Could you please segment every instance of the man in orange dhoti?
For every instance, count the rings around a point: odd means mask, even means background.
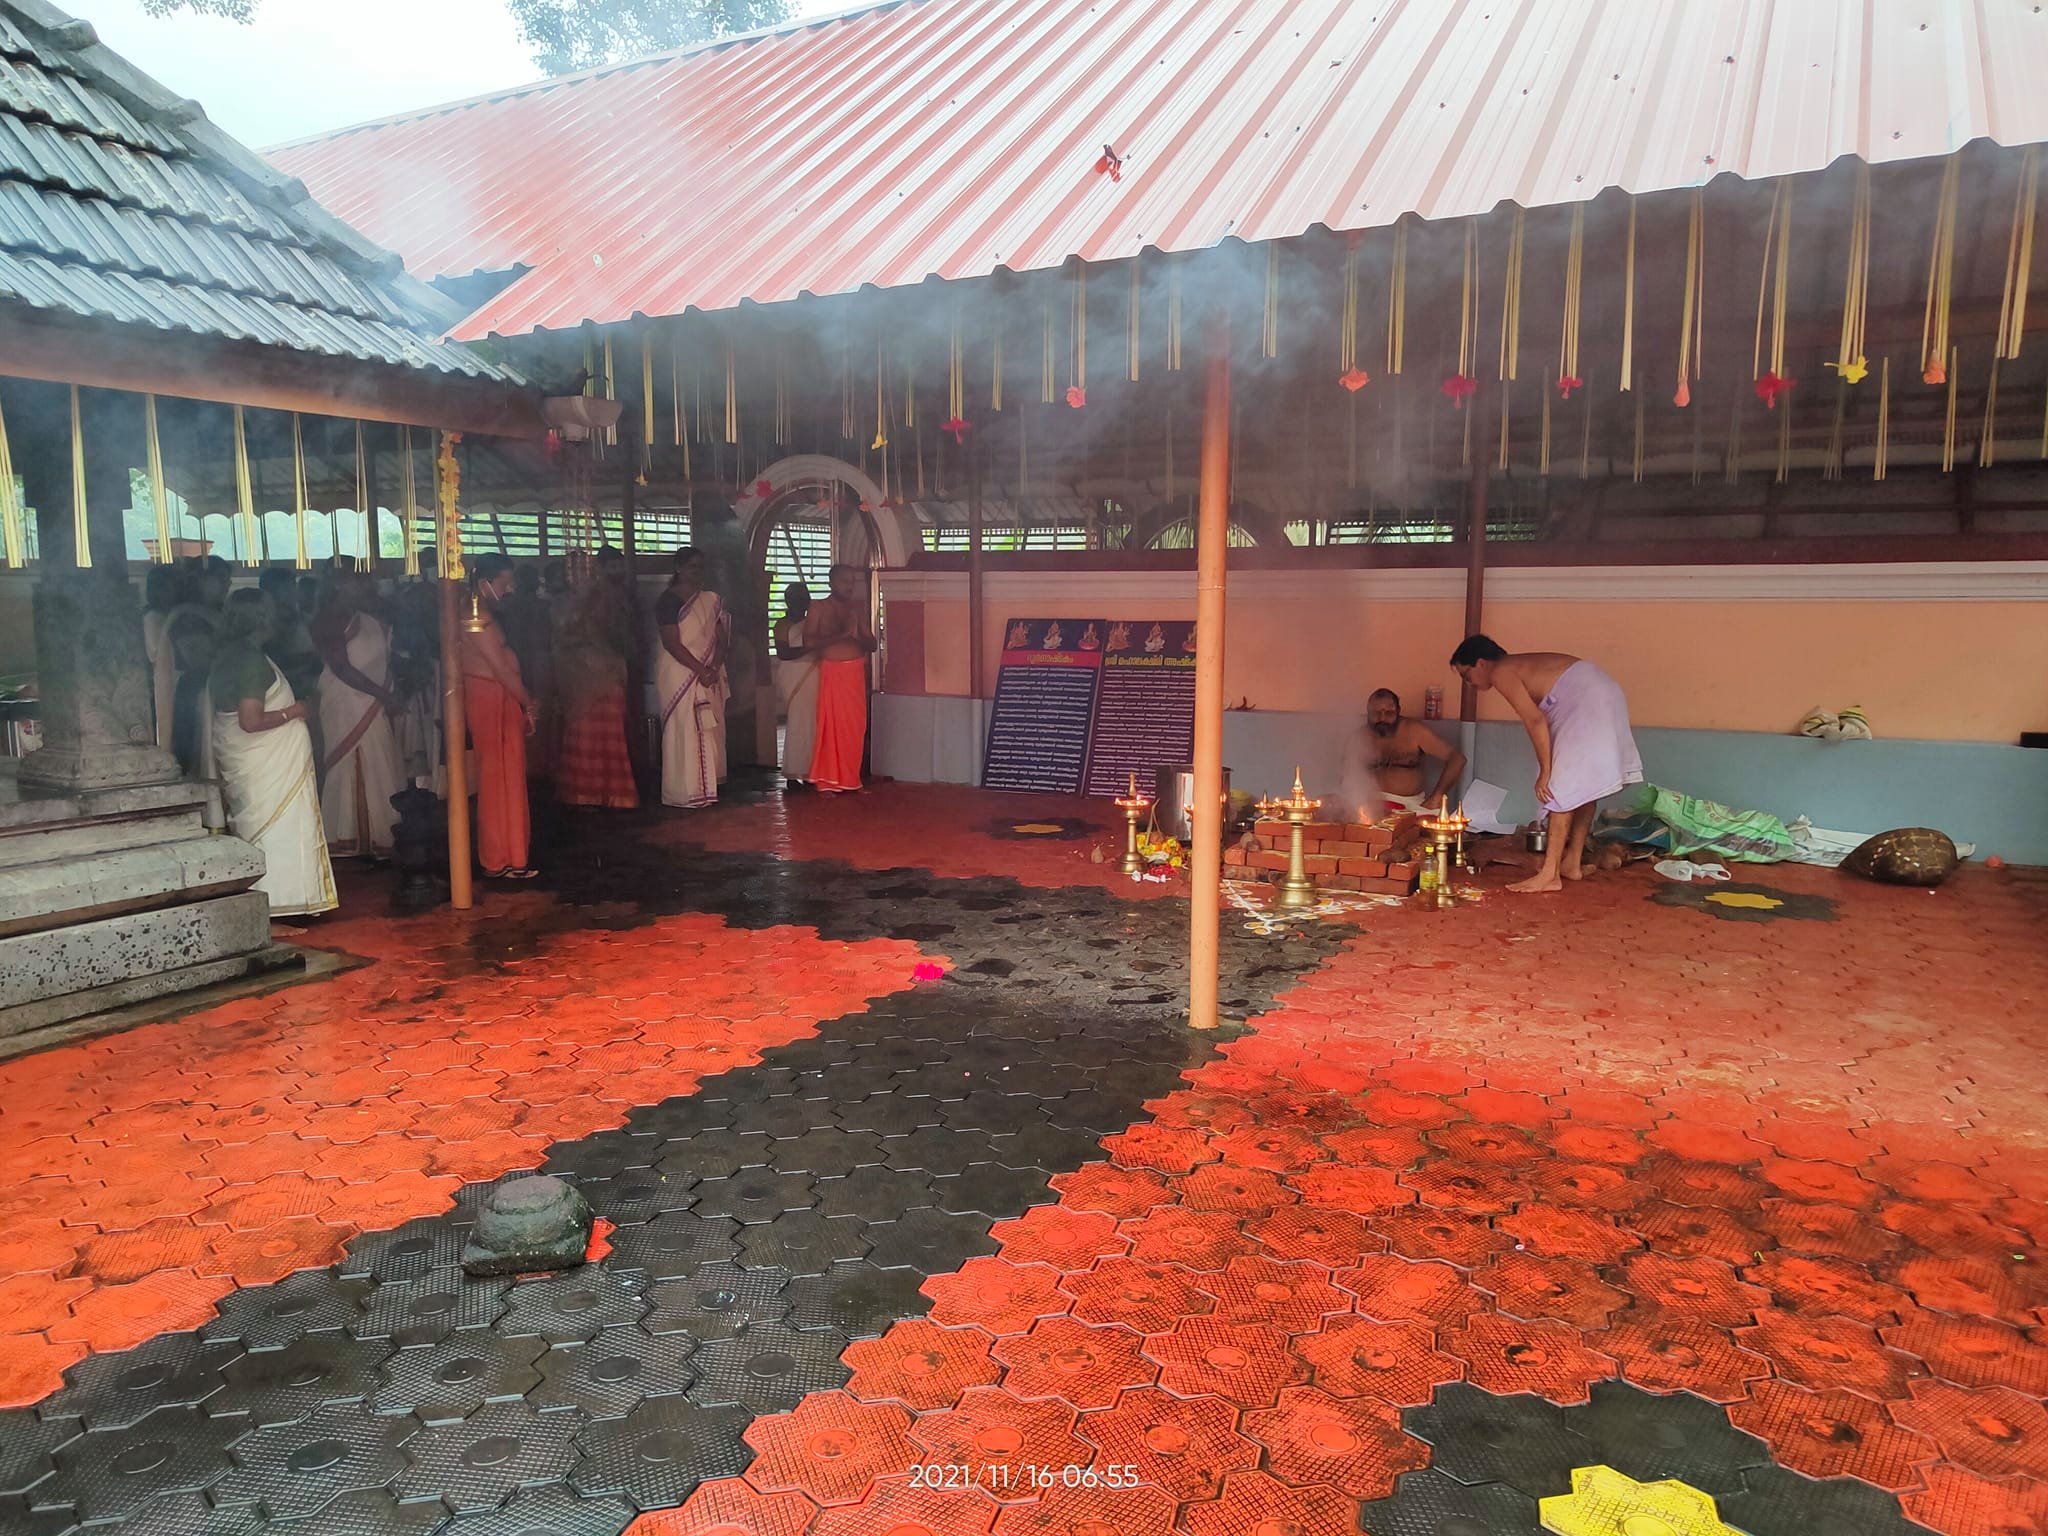
[[[477,855],[487,877],[525,879],[536,873],[529,864],[530,822],[526,768],[526,741],[535,729],[535,707],[522,681],[519,665],[493,613],[497,603],[513,589],[513,563],[501,554],[488,554],[475,561],[476,590],[484,622],[480,632],[463,631],[461,650],[465,710],[470,739],[477,752]]]
[[[868,701],[867,659],[877,648],[865,591],[865,571],[857,566],[835,565],[830,572],[830,596],[812,607],[805,626],[806,649],[818,655],[817,720],[811,775],[815,788],[826,793],[860,790]]]

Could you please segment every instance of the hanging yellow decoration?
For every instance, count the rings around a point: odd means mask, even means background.
[[[1997,357],[2016,359],[2021,353],[2032,262],[2032,248],[2038,199],[2039,145],[2028,145],[2023,153],[2009,243],[2007,269],[2001,308]]]
[[[1385,370],[1390,376],[1399,376],[1403,371],[1405,344],[1405,295],[1408,260],[1408,225],[1404,217],[1395,223],[1389,288]]]
[[[684,428],[684,406],[683,393],[680,387],[680,349],[681,325],[679,321],[669,330],[669,354],[671,381],[673,442],[675,446],[686,447]]]
[[[1476,218],[1465,222],[1461,286],[1459,343],[1456,371],[1444,381],[1441,390],[1459,409],[1476,390],[1476,343],[1478,328],[1478,292],[1479,288],[1477,228]],[[1469,429],[1464,461],[1469,463]]]
[[[1176,255],[1168,258],[1169,267],[1167,321],[1167,368],[1169,372],[1182,371],[1182,285],[1181,258]]]
[[[259,528],[254,506],[252,476],[248,452],[243,408],[237,404],[233,409],[234,458],[238,515],[242,526],[245,564],[258,564],[261,558]]]
[[[1880,361],[1880,391],[1873,464],[1873,480],[1881,481],[1886,478],[1889,434],[1889,357]],[[2048,457],[2048,431],[2044,431],[2044,457]]]
[[[1948,381],[1947,365],[1950,354],[1950,321],[1960,162],[1952,156],[1945,166],[1938,202],[1923,319],[1922,360],[1922,382],[1938,385]]]
[[[737,397],[735,352],[732,341],[728,337],[725,347],[725,412],[724,441],[731,446],[740,442],[739,421],[739,409]]]
[[[637,480],[640,485],[646,485],[652,469],[652,443],[655,431],[655,397],[653,339],[651,328],[643,328],[641,335],[641,364],[642,426],[640,448],[640,466]]]
[[[1344,267],[1342,313],[1340,331],[1339,384],[1354,394],[1371,380],[1358,363],[1358,323],[1359,301],[1358,256],[1361,238],[1355,231],[1348,236]],[[1352,430],[1355,438],[1355,412]]]
[[[1279,304],[1280,250],[1279,243],[1268,242],[1262,328],[1262,355],[1268,359],[1276,359],[1279,353],[1278,338],[1279,323],[1278,318]]]
[[[1140,257],[1134,256],[1130,262],[1127,328],[1127,377],[1129,382],[1138,382],[1140,378],[1141,322],[1141,276]]]
[[[1634,383],[1633,344],[1633,327],[1635,304],[1635,288],[1637,213],[1635,196],[1631,193],[1629,197],[1624,270],[1624,295],[1619,390],[1623,392],[1631,391]]]
[[[355,498],[363,523],[363,551],[356,568],[366,571],[375,570],[377,550],[377,518],[370,487],[369,464],[363,424],[359,419],[355,424]]]
[[[779,337],[776,344],[775,371],[774,440],[778,446],[786,445],[792,433],[787,381],[786,343]]]
[[[438,511],[439,572],[442,580],[459,583],[467,579],[459,522],[460,467],[453,449],[461,439],[460,433],[443,431],[440,435],[435,464]]]
[[[92,567],[92,557],[89,542],[89,521],[86,491],[79,390],[74,384],[69,390],[70,435],[74,554],[75,565],[82,569]]]
[[[170,565],[175,557],[172,548],[173,535],[163,465],[155,395],[146,393],[144,400],[146,466],[155,516],[156,537],[154,563]]]
[[[1753,340],[1752,380],[1761,379],[1764,369],[1764,340],[1771,289],[1771,279],[1776,267],[1777,253],[1781,247],[1781,226],[1789,221],[1788,184],[1781,181],[1774,185],[1773,196],[1766,227],[1763,256],[1759,279],[1756,322]],[[1771,366],[1774,372],[1782,359],[1778,351],[1783,333],[1774,330]],[[1783,289],[1780,285],[1778,314],[1782,322]]]
[[[878,335],[876,355],[875,390],[875,415],[876,425],[874,437],[869,447],[873,452],[885,449],[888,445],[885,399],[884,358],[883,343]],[[883,474],[886,481],[886,458],[883,463]]]
[[[1682,409],[1690,405],[1691,383],[1699,377],[1699,356],[1703,325],[1703,195],[1696,189],[1691,196],[1689,215],[1677,387],[1674,394],[1674,404]]]
[[[1826,365],[1837,371],[1846,384],[1857,384],[1867,377],[1868,367],[1865,347],[1871,223],[1870,167],[1858,164],[1852,204],[1847,276],[1837,360]]]
[[[1582,480],[1590,477],[1590,449],[1593,419],[1593,399],[1589,390],[1585,398],[1582,422],[1581,473]]]
[[[903,420],[906,427],[915,428],[917,423],[916,412],[916,380],[914,360],[907,355],[904,362],[905,384],[905,412]]]
[[[1575,204],[1573,210],[1567,251],[1559,363],[1555,386],[1560,399],[1569,399],[1574,391],[1584,386],[1579,370],[1579,347],[1583,286],[1584,204]]]
[[[1789,478],[1789,459],[1791,435],[1792,412],[1789,408],[1779,416],[1778,447],[1777,458],[1774,478],[1777,483],[1783,483]]]
[[[999,300],[993,326],[991,382],[991,411],[999,414],[1004,409],[1004,339],[1006,310]]]
[[[1980,440],[1978,464],[1983,468],[1993,467],[1996,460],[1996,419],[2000,366],[2000,360],[1995,354],[1992,360],[1986,388],[1983,425]]]
[[[308,550],[305,519],[309,497],[303,447],[301,421],[297,413],[292,414],[292,428],[294,467],[294,527],[296,548],[295,567],[301,571],[311,569],[311,562]]]
[[[846,440],[854,439],[856,432],[854,397],[850,355],[850,340],[842,338],[841,378],[842,412],[841,437]]]
[[[616,401],[617,396],[613,338],[608,330],[603,337],[604,398],[608,401]],[[615,445],[617,438],[616,424],[604,430],[604,440],[607,446]]]
[[[1509,455],[1510,420],[1510,406],[1512,391],[1504,387],[1500,391],[1500,424],[1497,459],[1497,467],[1504,470],[1508,467]]]
[[[1065,396],[1067,405],[1078,410],[1086,404],[1087,340],[1086,263],[1076,259],[1072,290],[1072,318],[1070,324],[1069,384]]]
[[[1522,282],[1525,222],[1525,211],[1517,206],[1512,213],[1504,279],[1501,328],[1499,340],[1498,377],[1502,382],[1513,382],[1518,376],[1521,286]]]
[[[411,577],[419,576],[417,517],[418,513],[415,462],[410,427],[401,425],[399,450],[402,469],[400,481],[400,517],[404,554],[404,574]]]
[[[1943,445],[1942,468],[1945,473],[1953,470],[1956,438],[1958,393],[1959,350],[1951,346],[1944,372],[1947,387]]]
[[[1552,399],[1550,391],[1543,391],[1541,404],[1538,474],[1547,478],[1551,472],[1552,428]]]
[[[22,506],[16,492],[15,479],[7,438],[4,415],[0,413],[0,552],[8,569],[21,569],[26,561],[26,554]]]
[[[1767,225],[1764,267],[1760,279],[1757,330],[1753,345],[1753,393],[1774,411],[1780,399],[1796,383],[1785,372],[1785,336],[1788,288],[1792,191],[1791,184],[1780,182],[1775,189],[1770,221]],[[1770,294],[1770,345],[1768,365],[1758,372],[1763,360],[1764,306],[1767,286]],[[1699,268],[1704,282],[1703,259]]]
[[[1043,352],[1041,378],[1041,403],[1050,405],[1054,402],[1055,376],[1054,324],[1050,302],[1042,302]]]

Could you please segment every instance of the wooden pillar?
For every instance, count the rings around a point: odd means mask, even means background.
[[[1482,630],[1489,478],[1494,456],[1476,441],[1473,446],[1466,519],[1468,555],[1463,634],[1469,635]],[[1477,721],[1477,692],[1469,680],[1461,685],[1460,721]],[[1466,410],[1478,413],[1492,392],[1483,386],[1466,399]],[[1475,415],[1474,425],[1490,418]],[[1475,432],[1476,439],[1486,435]]]
[[[970,699],[978,701],[984,697],[985,684],[983,674],[985,659],[984,632],[982,454],[978,439],[969,451],[968,542],[967,576],[970,674]],[[979,709],[973,711],[978,721]]]
[[[1225,594],[1229,522],[1231,389],[1230,329],[1227,315],[1219,309],[1207,326],[1207,374],[1200,462],[1197,541],[1196,668],[1192,821],[1189,1022],[1196,1029],[1214,1029],[1218,1023],[1221,850],[1223,807],[1221,735],[1224,709]]]

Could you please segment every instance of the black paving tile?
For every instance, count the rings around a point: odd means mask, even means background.
[[[487,1404],[465,1420],[423,1428],[405,1447],[405,1466],[396,1478],[395,1489],[404,1501],[438,1498],[455,1513],[494,1509],[518,1490],[560,1482],[576,1462],[575,1438],[583,1420],[574,1412],[542,1413],[524,1401]]]
[[[488,1330],[472,1329],[457,1333],[440,1342],[397,1350],[383,1365],[380,1381],[369,1401],[377,1414],[414,1414],[424,1425],[462,1419],[489,1402],[518,1400],[542,1380],[538,1362],[547,1349],[546,1340],[536,1337],[507,1338]]]
[[[782,1320],[789,1308],[789,1271],[771,1267],[747,1268],[725,1260],[702,1266],[684,1278],[658,1283],[649,1292],[650,1307],[643,1326],[654,1335],[685,1334],[699,1343],[733,1336],[756,1323]]]
[[[258,1507],[267,1516],[286,1520],[314,1515],[345,1494],[388,1487],[406,1464],[401,1446],[422,1431],[412,1419],[376,1416],[362,1402],[321,1406],[299,1422],[250,1431],[229,1448],[235,1466],[214,1482],[209,1495],[218,1505]]]
[[[641,1273],[613,1270],[603,1263],[586,1265],[542,1279],[518,1280],[507,1294],[505,1309],[493,1330],[507,1336],[537,1335],[555,1346],[594,1338],[601,1330],[637,1323],[646,1311],[647,1278]]]
[[[47,1418],[82,1417],[88,1429],[118,1429],[130,1425],[163,1405],[199,1405],[222,1390],[226,1368],[243,1355],[239,1343],[207,1343],[195,1332],[165,1334],[122,1353],[90,1355],[65,1370],[66,1387],[39,1403],[38,1411]]]
[[[539,1410],[574,1409],[593,1420],[626,1416],[648,1398],[681,1395],[696,1381],[690,1361],[697,1346],[695,1338],[681,1332],[655,1336],[638,1327],[607,1329],[590,1342],[549,1350],[539,1361],[543,1382],[528,1395],[528,1401]]]
[[[706,1407],[682,1399],[652,1399],[624,1418],[592,1424],[584,1429],[576,1442],[583,1454],[569,1475],[570,1484],[585,1497],[620,1496],[642,1509],[671,1508],[682,1503],[701,1481],[740,1474],[752,1460],[752,1451],[740,1438],[750,1415],[738,1406]]]
[[[778,1322],[754,1326],[734,1337],[709,1341],[701,1346],[692,1362],[699,1378],[688,1394],[694,1402],[709,1406],[740,1404],[759,1415],[793,1409],[805,1394],[840,1387],[851,1373],[838,1359],[848,1340],[825,1330],[800,1331]]]
[[[195,1406],[163,1406],[131,1426],[116,1430],[87,1432],[53,1450],[54,1472],[28,1490],[31,1509],[70,1508],[79,1522],[88,1524],[125,1518],[160,1496],[205,1490],[231,1469],[226,1445],[243,1431],[233,1421],[213,1420]]]
[[[210,1415],[243,1418],[245,1428],[261,1428],[296,1422],[326,1404],[361,1400],[377,1386],[379,1368],[396,1348],[388,1341],[360,1341],[338,1332],[305,1335],[282,1349],[245,1354],[226,1368],[224,1389],[204,1403]]]

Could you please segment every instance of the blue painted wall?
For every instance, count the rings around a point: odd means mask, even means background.
[[[2048,864],[2048,751],[1980,743],[1908,741],[1829,743],[1791,735],[1639,728],[1635,733],[1650,782],[1743,809],[1761,810],[1789,821],[1803,814],[1824,829],[1873,833],[1901,826],[1927,825],[2017,863]],[[1298,761],[1314,795],[1334,792],[1344,743],[1357,721],[1342,716],[1251,712],[1226,716],[1225,751],[1239,788],[1284,790]],[[1518,823],[1534,818],[1534,758],[1525,733],[1515,722],[1481,722],[1474,728],[1473,773],[1511,791],[1503,817]],[[1447,721],[1439,729],[1455,742],[1460,726]]]

